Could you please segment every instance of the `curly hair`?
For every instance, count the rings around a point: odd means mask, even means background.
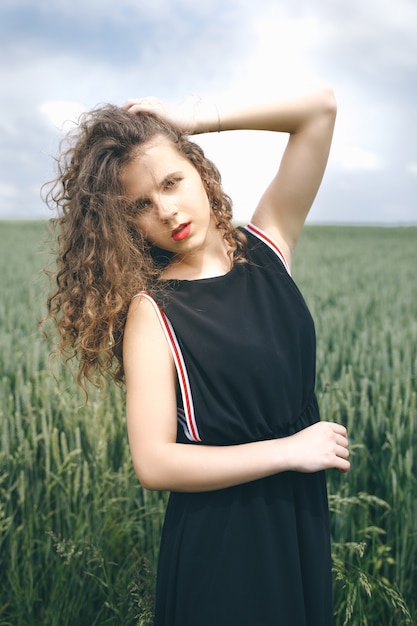
[[[123,334],[128,308],[133,296],[141,290],[151,291],[169,259],[168,252],[162,257],[140,232],[135,223],[137,210],[124,193],[120,178],[121,170],[134,156],[136,148],[158,135],[166,136],[181,154],[191,162],[201,176],[217,224],[230,248],[234,263],[244,262],[246,240],[243,234],[233,226],[231,200],[222,190],[220,173],[214,164],[205,157],[203,150],[175,127],[151,113],[129,114],[117,106],[105,105],[83,115],[78,124],[61,144],[61,152],[57,159],[57,178],[50,182],[45,201],[58,215],[49,221],[56,246],[56,270],[47,272],[55,284],[55,289],[47,301],[47,313],[41,324],[53,320],[59,337],[56,353],[64,356],[69,361],[76,358],[78,364],[77,382],[85,389],[84,381],[89,381],[98,386],[103,377],[122,382],[124,378],[122,355]]]

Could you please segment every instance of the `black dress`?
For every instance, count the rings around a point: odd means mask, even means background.
[[[178,441],[192,445],[224,446],[288,436],[318,421],[319,412],[315,393],[315,335],[313,322],[303,298],[286,269],[284,259],[275,245],[263,232],[250,224],[245,231],[248,239],[247,264],[237,264],[225,276],[189,281],[167,280],[162,294],[153,300],[172,350],[178,372]],[[156,598],[155,626],[331,626],[332,620],[331,564],[327,496],[324,472],[312,473],[283,472],[279,474],[233,487],[209,492],[171,493],[161,543]]]

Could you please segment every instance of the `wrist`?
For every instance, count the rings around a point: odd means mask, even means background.
[[[285,471],[289,471],[293,470],[294,462],[293,456],[291,450],[291,446],[290,437],[282,437],[270,441],[272,448],[272,461],[274,468],[274,472],[277,473]]]
[[[196,116],[194,128],[192,134],[199,134],[221,132],[221,118],[218,106],[213,102],[200,102]]]

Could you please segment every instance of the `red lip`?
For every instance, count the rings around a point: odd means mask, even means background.
[[[191,223],[189,222],[181,224],[176,228],[172,231],[171,236],[174,241],[180,241],[184,239],[189,235],[191,227]]]

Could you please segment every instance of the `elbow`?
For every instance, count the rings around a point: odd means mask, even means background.
[[[302,132],[306,131],[316,133],[320,136],[324,134],[333,132],[337,111],[337,104],[334,92],[331,87],[325,87],[309,95],[305,101],[305,107],[302,115],[299,120],[299,125],[293,129],[292,133]]]
[[[321,95],[322,105],[322,110],[323,114],[334,122],[336,118],[337,110],[337,103],[336,99],[335,94],[332,88],[328,87],[323,90]]]
[[[140,483],[143,488],[149,491],[164,491],[168,489],[164,489],[155,481],[151,480],[149,481],[138,478]]]
[[[156,474],[157,473],[139,467],[135,464],[134,466],[136,475],[142,487],[148,490],[153,491],[159,491],[164,490],[160,480]]]
[[[331,137],[333,132],[337,113],[337,104],[335,95],[332,88],[328,87],[323,89],[317,93],[315,105],[312,109],[310,119],[306,121],[307,127],[309,127],[321,137]]]
[[[133,462],[135,473],[142,487],[151,491],[162,491],[169,490],[170,486],[167,480],[164,480],[164,475],[163,468],[147,460],[143,459],[140,462],[134,459]]]

